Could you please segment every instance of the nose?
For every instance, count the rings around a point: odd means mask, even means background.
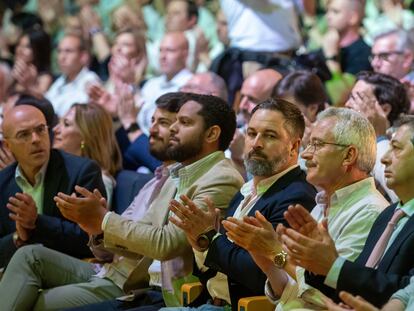
[[[172,124],[171,125],[169,129],[171,134],[174,134],[178,132],[178,128],[177,124],[178,126],[178,121],[176,121]]]
[[[390,164],[390,153],[391,149],[389,148],[384,154],[381,159],[381,163],[387,166],[388,165]]]
[[[300,157],[303,159],[307,160],[312,158],[313,156],[313,152],[311,152],[311,148],[308,144],[308,146],[306,146],[304,150],[300,153]]]
[[[256,149],[263,149],[263,143],[262,139],[261,134],[257,134],[253,141],[253,148]]]
[[[60,133],[60,126],[61,126],[59,122],[53,129],[54,136],[55,135],[58,133]]]

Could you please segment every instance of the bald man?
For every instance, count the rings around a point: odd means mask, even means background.
[[[203,73],[198,73],[193,75],[188,82],[179,90],[182,92],[187,92],[199,94],[212,95],[219,97],[226,101],[228,100],[228,96],[227,89],[225,82],[222,77],[221,77],[215,73],[211,72],[205,72]]]
[[[88,240],[88,236],[76,224],[64,219],[54,202],[53,197],[59,192],[70,194],[74,192],[75,185],[80,185],[91,190],[96,188],[105,193],[100,168],[91,160],[71,155],[58,150],[51,149],[48,129],[45,117],[41,111],[33,106],[27,105],[22,105],[14,107],[5,114],[2,126],[4,138],[3,145],[15,156],[16,162],[0,171],[0,267],[6,266],[11,257],[18,248],[30,243],[40,243],[50,248],[81,258],[92,255],[86,244]]]
[[[237,119],[243,123],[243,125],[247,124],[250,119],[250,114],[254,107],[261,102],[269,98],[270,98],[273,89],[278,82],[278,81],[282,79],[282,75],[275,70],[271,69],[263,69],[257,71],[244,80],[241,90],[241,100],[239,106],[239,114],[242,116]]]
[[[159,57],[160,69],[162,75],[148,80],[141,89],[141,93],[143,104],[138,116],[138,124],[133,124],[135,128],[138,125],[144,134],[148,136],[151,123],[151,119],[156,109],[155,100],[160,96],[169,92],[176,92],[191,78],[192,74],[186,67],[186,62],[188,55],[188,42],[183,32],[170,32],[165,35],[161,42],[159,50]]]

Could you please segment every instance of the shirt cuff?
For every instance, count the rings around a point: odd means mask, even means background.
[[[273,304],[277,304],[279,302],[280,298],[275,295],[268,279],[267,279],[265,283],[265,285],[264,292],[266,296]]]
[[[106,225],[110,216],[113,212],[110,212],[110,211],[106,213],[103,219],[101,226],[102,231],[105,231]]]
[[[335,261],[328,273],[325,279],[324,284],[330,287],[335,289],[337,288],[337,284],[339,277],[340,272],[346,260],[347,259],[341,258],[343,257],[338,257]]]

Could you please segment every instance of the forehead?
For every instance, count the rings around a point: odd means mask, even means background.
[[[167,8],[168,11],[172,11],[177,12],[177,11],[184,12],[187,10],[187,5],[186,1],[178,0],[172,0],[174,1],[170,1],[167,7]]]
[[[347,1],[349,0],[330,0],[328,4],[328,9],[335,10],[343,10],[348,9],[348,5]]]
[[[6,115],[4,120],[5,124],[11,126],[6,126],[5,130],[8,134],[15,133],[22,130],[29,129],[35,126],[42,124],[46,124],[45,118],[41,111],[33,107],[26,107],[25,108],[21,107],[17,109],[11,111]]]
[[[284,116],[278,111],[271,110],[267,109],[258,109],[252,116],[249,122],[248,127],[253,128],[257,130],[267,130],[280,131],[285,128],[283,126],[285,120]]]
[[[375,41],[372,48],[372,52],[375,53],[387,52],[394,51],[397,42],[397,38],[395,35],[392,35],[388,36],[379,38],[376,40]]]
[[[353,94],[354,92],[367,93],[372,94],[374,91],[374,87],[373,85],[366,82],[362,80],[358,80],[352,89]]]
[[[242,95],[245,95],[253,97],[258,99],[262,99],[264,100],[266,98],[262,98],[265,96],[264,83],[260,83],[262,82],[257,78],[255,77],[251,77],[247,79],[246,79],[242,85],[241,92]]]
[[[182,44],[182,41],[180,37],[172,35],[166,35],[162,40],[160,46],[160,48],[169,49],[179,49],[181,44]]]
[[[71,48],[78,49],[80,46],[80,42],[79,38],[72,36],[67,36],[62,39],[59,44],[59,47]]]
[[[122,33],[118,35],[115,40],[116,43],[133,43],[134,41],[134,36],[130,33]]]
[[[153,117],[155,120],[160,119],[164,119],[175,120],[177,115],[177,113],[168,111],[169,110],[157,108],[154,113]]]
[[[313,129],[312,127],[311,135],[311,139],[330,140],[334,140],[333,129],[337,121],[335,117],[329,117],[316,122],[315,123]]]
[[[203,118],[198,114],[202,107],[199,103],[198,103],[194,101],[188,101],[181,107],[177,115],[177,118],[182,117],[187,117],[192,119],[201,118]]]
[[[413,134],[413,130],[407,125],[402,125],[404,126],[399,127],[392,137],[392,141],[398,142],[404,144],[410,144],[412,145]]]

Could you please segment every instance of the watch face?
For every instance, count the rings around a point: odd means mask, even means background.
[[[284,253],[280,253],[276,255],[275,255],[274,259],[274,263],[276,267],[281,268],[285,265],[286,259],[286,255]]]
[[[201,235],[197,238],[197,244],[202,250],[203,248],[203,250],[208,248],[210,243],[210,242],[207,236],[203,234]]]

